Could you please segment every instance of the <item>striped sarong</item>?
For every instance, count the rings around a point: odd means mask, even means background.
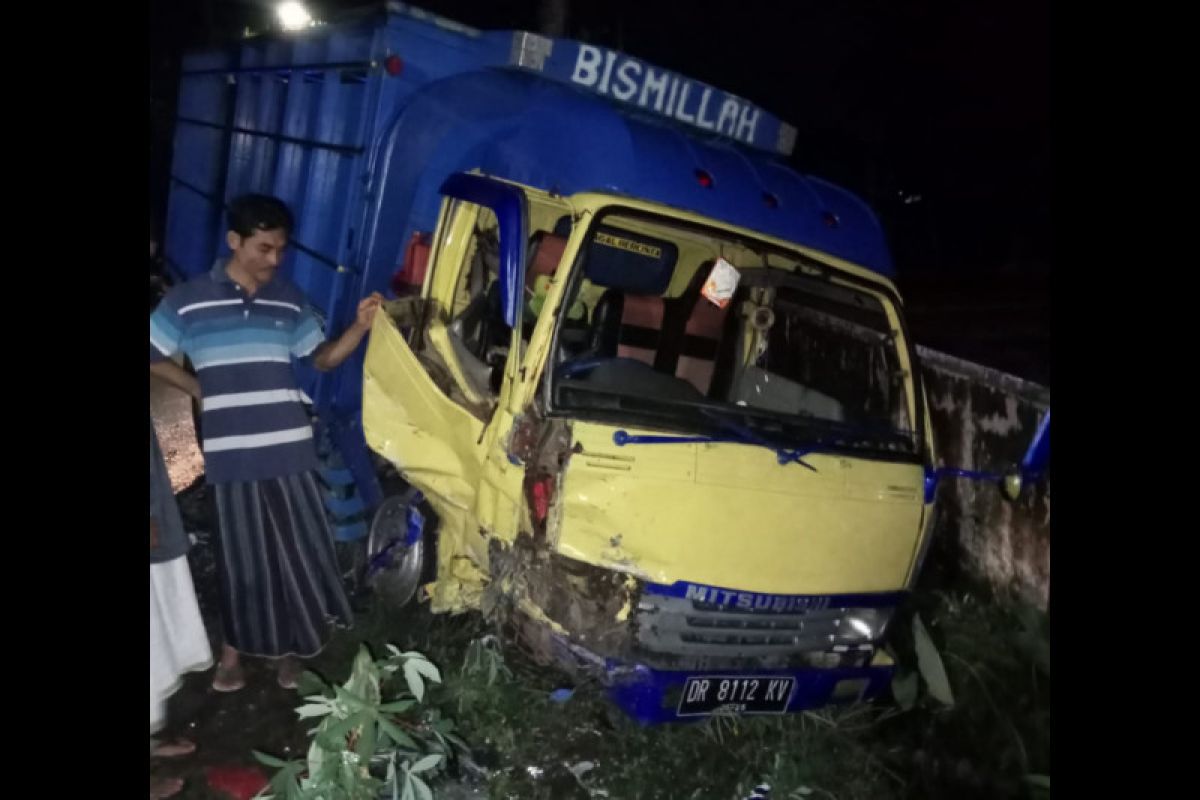
[[[331,623],[352,624],[353,615],[341,581],[334,545],[313,471],[279,478],[214,484],[219,534],[215,537],[217,566],[221,587],[221,613],[226,643],[241,653],[272,658],[288,655],[311,657],[319,652],[332,634]]]

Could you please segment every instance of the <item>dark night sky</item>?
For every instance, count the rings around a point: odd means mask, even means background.
[[[672,0],[569,0],[568,36],[609,46],[740,94],[798,128],[794,167],[847,186],[868,201],[882,218],[893,249],[913,331],[920,343],[1049,384],[1051,237],[1050,233],[1049,10],[1046,0],[823,0],[711,2]],[[174,61],[183,47],[236,34],[269,18],[272,3],[253,0],[152,0],[150,8],[151,89],[154,142],[168,142]],[[416,5],[481,28],[537,29],[539,0],[424,0]],[[160,191],[165,155],[162,147],[151,165],[151,192]],[[319,17],[363,2],[308,2]]]

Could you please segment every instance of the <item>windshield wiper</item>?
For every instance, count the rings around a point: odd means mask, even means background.
[[[779,464],[797,463],[814,472],[819,472],[816,468],[803,460],[803,457],[820,449],[815,447],[791,449],[780,446],[767,440],[745,427],[713,414],[710,409],[700,408],[700,412],[728,432],[730,436],[640,435],[630,434],[621,428],[613,433],[613,441],[618,447],[634,444],[683,444],[723,442],[749,444],[767,448],[775,452]]]
[[[774,443],[760,436],[749,428],[734,422],[719,415],[721,413],[712,409],[702,408],[700,412],[726,430],[739,437],[743,442],[757,445],[771,449],[775,452],[779,465],[784,465],[794,462],[814,472],[819,472],[814,466],[802,460],[805,455],[819,451],[819,447],[813,446],[791,449]]]
[[[770,410],[746,406],[715,408],[710,407],[705,410],[739,415],[749,419],[757,419],[771,422],[790,428],[801,428],[811,432],[804,439],[812,438],[811,429],[819,429],[823,441],[807,451],[822,450],[832,450],[835,446],[859,449],[864,444],[892,444],[912,450],[912,431],[874,424],[870,425],[838,421],[811,416],[799,417]],[[837,441],[826,441],[834,437]]]

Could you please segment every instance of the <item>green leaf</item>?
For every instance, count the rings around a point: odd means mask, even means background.
[[[409,661],[404,664],[404,676],[410,691],[419,702],[423,699],[424,689],[424,683],[414,661]]]
[[[410,699],[404,699],[379,706],[379,711],[389,713],[401,713],[417,705],[417,701]]]
[[[324,704],[308,704],[298,707],[295,711],[300,719],[305,719],[315,717],[324,716],[332,713],[332,707],[328,703]]]
[[[415,775],[410,773],[409,777],[416,789],[416,792],[420,800],[433,800],[433,795],[429,786],[420,778]]]
[[[434,664],[423,657],[419,659],[414,659],[407,663],[413,664],[417,672],[436,683],[442,683],[441,679],[440,672]]]
[[[421,759],[410,768],[410,772],[415,773],[419,773],[429,771],[439,764],[445,757],[440,754],[431,754]]]
[[[288,762],[258,751],[254,749],[253,755],[257,761],[267,766],[278,768],[283,768],[288,766]]]
[[[414,793],[413,782],[417,777],[410,775],[406,772],[405,775],[404,787],[401,800],[415,800]]]
[[[892,683],[892,691],[898,705],[905,711],[912,709],[915,705],[919,688],[919,676],[917,672],[907,672],[902,676],[897,674]]]
[[[1049,776],[1037,774],[1026,775],[1025,780],[1032,785],[1037,787],[1049,790],[1051,788]]]
[[[356,788],[362,791],[364,797],[374,799],[379,797],[382,790],[386,787],[386,783],[377,778],[371,776],[359,777],[355,779],[355,784]],[[352,798],[358,795],[351,795]]]
[[[356,752],[364,765],[368,763],[375,754],[376,749],[377,729],[374,724],[367,724],[364,727],[356,744]]]
[[[306,699],[314,699],[311,695],[319,697],[325,697],[319,693],[329,690],[327,686],[321,677],[314,673],[309,671],[304,671],[301,675],[297,682],[297,693]]]
[[[269,782],[269,787],[277,793],[281,793],[289,797],[295,790],[298,776],[303,767],[302,763],[294,762],[283,766]]]
[[[954,706],[954,701],[948,677],[941,658],[919,615],[914,613],[913,622],[914,641],[919,671],[933,697],[946,706]]]
[[[337,699],[345,703],[347,707],[355,711],[359,711],[372,705],[363,697],[343,687],[334,687]]]
[[[418,747],[415,741],[395,724],[385,718],[380,718],[378,722],[380,726],[389,738],[397,745],[412,750],[417,750]]]
[[[343,720],[338,720],[319,732],[315,739],[316,744],[327,751],[340,753],[345,751],[347,747],[346,736],[351,730],[365,722],[365,716],[362,712],[352,715]],[[334,718],[327,718],[327,722],[332,721]]]

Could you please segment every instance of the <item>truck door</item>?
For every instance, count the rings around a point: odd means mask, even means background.
[[[486,570],[487,552],[475,506],[491,440],[485,433],[497,410],[513,335],[507,311],[520,304],[521,269],[525,246],[525,211],[523,194],[515,187],[475,175],[455,175],[443,185],[444,201],[431,255],[431,266],[419,300],[397,301],[376,317],[364,363],[363,430],[371,448],[397,466],[407,481],[421,490],[439,515],[438,580],[433,593],[435,610],[469,606]]]

